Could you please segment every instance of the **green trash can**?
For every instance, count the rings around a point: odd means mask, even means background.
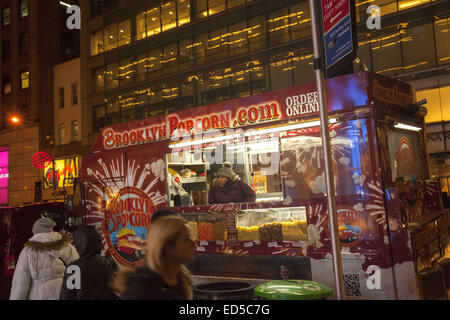
[[[254,290],[256,296],[262,299],[273,300],[318,300],[327,298],[332,293],[332,289],[325,285],[315,282],[307,280],[276,280],[259,284]]]

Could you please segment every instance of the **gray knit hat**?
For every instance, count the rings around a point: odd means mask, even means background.
[[[216,176],[223,176],[229,178],[229,179],[234,181],[236,176],[236,175],[232,169],[232,164],[228,162],[224,162],[223,166],[217,171]]]
[[[32,229],[33,235],[40,233],[45,233],[52,232],[54,227],[56,226],[56,223],[52,220],[49,218],[45,217],[41,217],[35,222]]]

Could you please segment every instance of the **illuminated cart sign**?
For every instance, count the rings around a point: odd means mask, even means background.
[[[53,188],[53,180],[55,176],[56,187],[64,187],[73,186],[73,178],[78,178],[78,169],[79,161],[77,157],[72,158],[55,160],[54,163],[54,169],[52,163],[53,162],[46,162],[47,165],[44,170],[44,188],[46,189]]]

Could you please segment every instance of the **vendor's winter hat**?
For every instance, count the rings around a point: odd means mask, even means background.
[[[219,176],[223,176],[228,178],[231,180],[235,180],[236,175],[232,169],[232,164],[228,162],[224,162],[223,166],[217,171],[216,175]]]
[[[32,229],[33,235],[40,233],[45,233],[52,232],[54,227],[56,226],[56,223],[52,220],[49,218],[45,217],[41,217],[35,222]]]

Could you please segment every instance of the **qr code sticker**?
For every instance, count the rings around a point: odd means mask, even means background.
[[[361,290],[359,274],[344,274],[344,283],[345,295],[350,297],[352,296],[361,297]]]

